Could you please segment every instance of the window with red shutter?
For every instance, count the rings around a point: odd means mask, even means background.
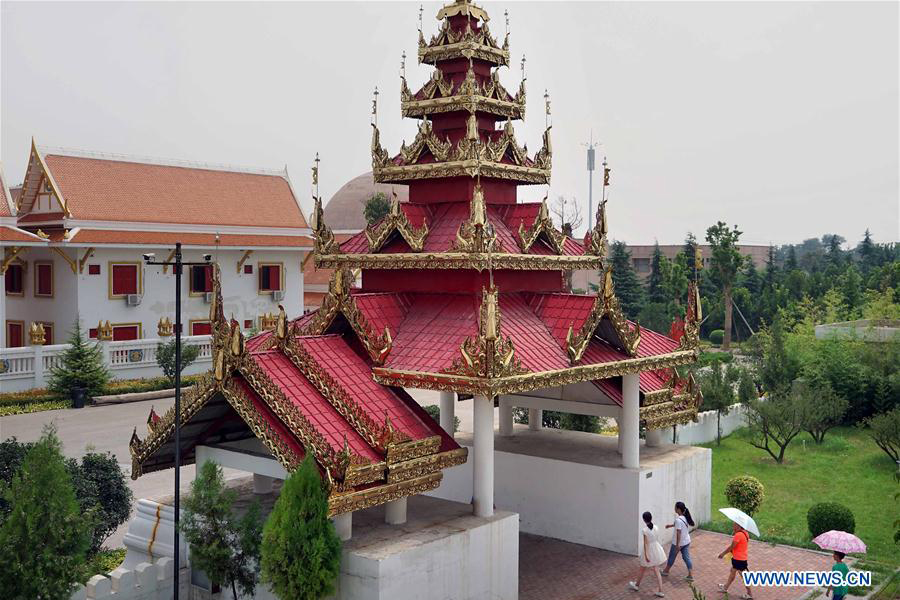
[[[120,341],[135,340],[140,338],[140,329],[138,325],[113,325],[113,341]]]
[[[253,272],[253,265],[251,264],[245,264],[243,268],[244,275],[245,274],[252,274]]]
[[[92,264],[88,265],[88,274],[91,275],[99,275],[101,272],[101,268],[99,264]]]
[[[201,294],[212,291],[212,265],[198,265],[190,267],[190,292],[193,294]]]
[[[53,324],[51,323],[43,322],[42,324],[44,328],[45,336],[45,340],[44,345],[50,345],[54,344],[53,337]]]
[[[111,284],[112,288],[111,293],[111,297],[119,297],[131,294],[139,294],[139,266],[136,264],[111,264]]]
[[[34,295],[38,297],[53,297],[53,263],[49,262],[35,262],[35,280]]]
[[[24,332],[24,324],[20,322],[11,322],[7,321],[7,347],[11,348],[22,347],[24,344],[23,336]]]
[[[259,264],[259,290],[263,292],[277,291],[281,289],[281,265],[273,264]]]
[[[98,332],[97,328],[90,328],[89,331],[89,338],[92,339],[96,339],[98,334]]]
[[[21,264],[10,264],[5,274],[5,293],[8,295],[23,295],[24,291],[24,266]]]
[[[211,324],[207,321],[197,321],[191,323],[191,335],[207,335],[211,334]]]
[[[251,329],[253,326],[253,320],[249,319],[245,319],[247,320],[244,320],[244,328],[247,329]]]

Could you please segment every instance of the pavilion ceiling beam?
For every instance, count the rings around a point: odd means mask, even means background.
[[[78,273],[83,273],[83,270],[87,262],[93,255],[95,248],[91,247],[85,251],[85,253],[83,256],[78,262]]]

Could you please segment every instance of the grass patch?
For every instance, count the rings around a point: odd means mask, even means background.
[[[894,572],[892,575],[890,581],[870,600],[895,600],[900,597],[900,572]]]
[[[126,548],[110,549],[104,547],[96,554],[88,559],[87,570],[91,577],[97,574],[108,576],[110,572],[119,567],[122,563],[126,555]]]
[[[52,401],[28,403],[26,404],[10,404],[0,406],[0,417],[10,415],[40,412],[50,410],[66,409],[71,407],[71,402],[63,400],[52,400]]]
[[[736,475],[753,475],[765,485],[765,500],[755,517],[764,541],[817,549],[807,528],[806,513],[816,502],[831,501],[846,505],[853,512],[856,522],[856,533],[868,546],[867,560],[885,562],[890,566],[900,566],[900,553],[892,538],[893,530],[890,525],[899,508],[893,496],[898,487],[893,477],[897,467],[875,444],[866,432],[852,427],[839,427],[828,433],[823,444],[818,447],[808,434],[800,434],[788,448],[784,465],[778,465],[763,451],[748,444],[746,428],[723,439],[720,448],[714,442],[702,445],[712,449],[712,520],[703,527],[716,531],[730,532],[730,523],[717,509],[728,505],[724,495],[725,483]]]

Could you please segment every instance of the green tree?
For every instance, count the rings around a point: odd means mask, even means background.
[[[83,336],[79,321],[76,320],[68,340],[69,347],[63,353],[59,364],[51,369],[48,388],[52,391],[69,398],[74,388],[85,388],[89,397],[102,394],[104,388],[110,379],[110,374],[104,364],[102,352],[99,346],[95,343],[88,343]]]
[[[698,245],[696,238],[691,232],[688,232],[685,239],[682,249],[680,253],[685,259],[685,265],[688,271],[688,275],[691,280],[697,279],[698,275],[695,261]]]
[[[867,228],[865,231],[863,240],[861,241],[856,250],[859,256],[863,271],[867,273],[877,265],[878,260],[877,256],[878,250],[873,240],[869,229]]]
[[[827,431],[840,424],[848,407],[848,401],[836,394],[827,383],[817,385],[801,380],[797,380],[794,387],[797,400],[801,406],[801,411],[804,416],[803,429],[808,432],[817,444],[822,444]]]
[[[800,364],[796,357],[787,351],[785,344],[785,334],[782,316],[778,315],[770,328],[760,333],[761,356],[757,357],[757,370],[764,392],[772,394],[783,393],[788,390],[800,372]]]
[[[886,413],[869,418],[866,422],[870,430],[870,434],[875,442],[891,459],[895,463],[900,460],[900,406],[887,413]]]
[[[275,505],[265,524],[263,532],[262,571],[264,581],[268,582],[277,596],[284,600],[317,600],[335,592],[334,584],[338,576],[341,557],[341,543],[328,516],[327,492],[312,457],[308,454],[298,469],[285,481]]]
[[[736,226],[730,230],[726,223],[720,221],[715,225],[708,228],[706,238],[712,247],[711,264],[722,290],[724,311],[724,333],[723,350],[730,349],[732,330],[732,292],[737,274],[745,260],[738,250],[737,245],[741,233]]]
[[[161,342],[157,344],[156,357],[156,361],[166,378],[174,385],[176,369],[176,341],[174,338],[168,342]],[[182,343],[181,356],[181,364],[178,370],[179,374],[196,360],[199,354],[200,346]]]
[[[788,249],[787,254],[784,265],[784,270],[788,272],[797,269],[798,265],[796,249],[792,244]]]
[[[611,264],[612,274],[616,295],[627,317],[633,319],[637,317],[643,305],[643,290],[632,265],[631,255],[624,242],[616,241],[612,243],[611,254]]]
[[[9,503],[10,512],[0,529],[0,597],[11,600],[68,600],[78,584],[86,580],[86,555],[91,539],[91,515],[82,514],[63,458],[60,442],[53,427],[47,427],[41,438],[28,452],[11,485],[0,484],[0,495]]]
[[[390,210],[390,202],[386,194],[382,192],[376,192],[365,202],[364,213],[365,219],[369,225],[376,223],[387,215]]]
[[[783,463],[787,447],[802,430],[805,422],[805,404],[798,401],[798,396],[791,391],[781,391],[769,394],[765,398],[751,401],[747,411],[749,436],[748,441],[753,446],[766,451],[779,465]]]
[[[716,411],[717,427],[716,445],[721,444],[721,415],[727,415],[735,401],[734,382],[739,378],[739,372],[729,364],[728,370],[719,361],[710,366],[710,371],[699,374],[699,382],[703,400],[703,406],[705,410],[712,410]]]
[[[212,583],[219,585],[230,585],[234,599],[238,600],[238,588],[242,596],[253,597],[258,580],[262,532],[262,522],[258,503],[254,502],[243,516],[237,517],[233,506],[237,497],[236,490],[226,488],[221,467],[208,460],[200,468],[199,473],[191,485],[191,491],[184,503],[184,515],[179,526],[189,546],[192,565],[206,573]]]
[[[740,374],[738,378],[738,392],[737,390],[738,401],[742,404],[746,406],[752,401],[758,398],[757,390],[750,369],[742,368],[744,369],[740,369]]]
[[[647,300],[651,303],[664,303],[670,298],[666,298],[665,291],[663,287],[664,283],[663,279],[662,262],[664,258],[661,252],[658,242],[655,242],[651,260],[651,268],[650,273],[647,279]]]
[[[128,486],[121,468],[115,456],[109,453],[88,452],[81,459],[80,465],[75,458],[66,459],[66,467],[74,486],[79,504],[85,513],[93,512],[94,516],[89,554],[94,554],[100,550],[103,543],[119,526],[126,522],[131,513],[133,494]]]

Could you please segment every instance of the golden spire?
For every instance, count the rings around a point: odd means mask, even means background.
[[[377,102],[379,93],[377,85],[374,90],[372,104],[372,122],[377,128]]]

